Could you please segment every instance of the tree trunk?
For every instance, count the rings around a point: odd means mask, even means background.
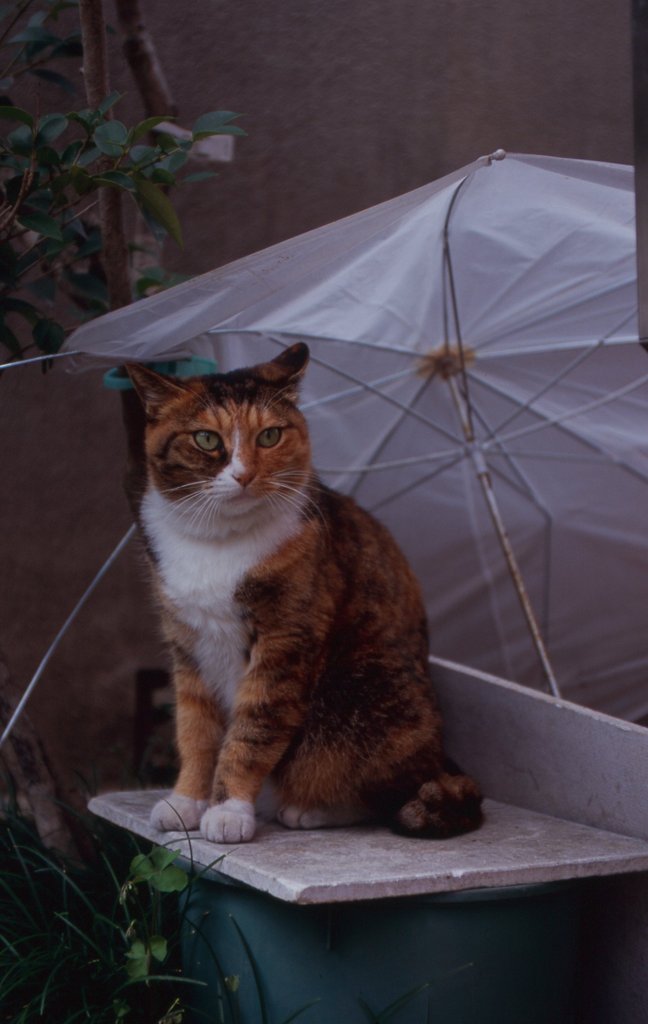
[[[128,250],[123,225],[121,194],[116,188],[103,188],[99,192],[100,220],[102,236],[103,262],[109,294],[110,307],[114,309],[129,304],[132,299],[128,267]],[[83,52],[83,67],[87,100],[90,107],[94,109],[108,96],[110,91],[106,43],[106,33],[101,0],[79,0],[79,7]]]
[[[68,794],[62,793],[54,778],[46,752],[28,716],[24,712],[14,726],[2,751],[4,761],[18,791],[26,800],[32,813],[37,831],[44,844],[69,857],[79,857],[79,846],[75,840],[61,803]],[[0,725],[4,731],[20,698],[17,686],[12,678],[4,656],[0,650]]]

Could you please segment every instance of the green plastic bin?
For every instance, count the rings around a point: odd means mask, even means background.
[[[192,1024],[285,1024],[294,1019],[307,1024],[535,1024],[567,1024],[574,1021],[574,981],[578,941],[579,887],[572,882],[480,890],[404,899],[315,906],[293,905],[223,879],[197,878],[184,898],[183,954],[186,974],[207,984],[192,989]]]

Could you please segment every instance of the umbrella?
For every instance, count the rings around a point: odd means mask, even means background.
[[[215,356],[223,370],[267,358],[297,339],[308,341],[313,359],[301,397],[313,436],[315,464],[327,483],[348,492],[392,528],[423,583],[430,623],[432,653],[532,686],[550,685],[570,698],[627,718],[648,714],[647,668],[648,552],[643,510],[648,506],[647,360],[637,334],[633,169],[609,164],[496,153],[430,185],[280,244],[84,325],[68,339],[66,350],[113,361],[168,359],[193,354]]]

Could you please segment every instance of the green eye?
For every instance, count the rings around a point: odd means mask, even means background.
[[[196,445],[201,449],[208,452],[214,451],[222,447],[222,439],[216,431],[198,430],[193,435]]]
[[[275,427],[265,428],[257,437],[257,444],[262,447],[269,448],[275,446],[279,441],[282,435],[282,431],[281,428]]]

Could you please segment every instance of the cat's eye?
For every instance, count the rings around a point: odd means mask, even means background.
[[[279,441],[282,435],[282,430],[278,427],[270,427],[265,429],[258,435],[257,442],[259,446],[267,448],[274,447]]]
[[[193,433],[194,440],[197,446],[204,451],[211,452],[223,447],[222,446],[222,440],[219,434],[214,431],[204,430],[200,430]]]

